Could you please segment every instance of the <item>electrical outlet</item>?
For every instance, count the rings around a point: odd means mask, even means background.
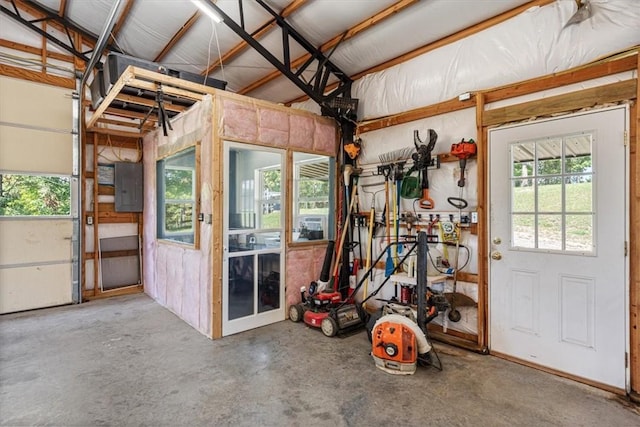
[[[471,212],[471,223],[475,224],[478,223],[478,213],[476,212]]]

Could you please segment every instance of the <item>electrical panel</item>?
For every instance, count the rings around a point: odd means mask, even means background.
[[[115,212],[143,212],[143,167],[142,163],[123,162],[116,162],[114,173],[115,199]]]

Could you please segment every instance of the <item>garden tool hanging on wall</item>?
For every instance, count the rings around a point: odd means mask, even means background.
[[[429,128],[429,140],[426,144],[420,139],[418,130],[414,130],[414,143],[416,151],[412,156],[414,163],[412,167],[409,171],[408,176],[414,170],[418,170],[421,175],[421,186],[422,192],[419,204],[422,209],[433,209],[435,206],[433,199],[430,199],[429,192],[428,168],[432,163],[432,158],[431,154],[435,146],[437,139],[437,134],[435,130]]]
[[[466,167],[467,159],[476,155],[477,151],[477,146],[474,140],[470,138],[467,142],[463,139],[458,143],[452,144],[451,149],[451,155],[456,157],[459,159],[460,173],[460,178],[458,182],[458,187],[465,187],[465,171]]]

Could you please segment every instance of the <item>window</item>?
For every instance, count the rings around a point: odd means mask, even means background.
[[[197,175],[196,166],[196,149],[192,147],[157,162],[158,220],[158,238],[184,243],[195,244],[197,218],[196,191]]]
[[[329,157],[302,153],[293,153],[293,160],[294,167],[293,174],[294,183],[293,192],[293,231],[292,242],[320,240],[326,240],[332,238],[333,220],[333,186],[335,165],[333,159]]]
[[[67,176],[35,175],[22,174],[0,174],[0,216],[71,216],[71,178]]]
[[[593,133],[583,133],[576,135],[568,135],[540,140],[512,143],[510,147],[511,166],[511,222],[512,246],[516,248],[569,252],[593,253],[595,248],[594,235],[594,173],[592,159]]]

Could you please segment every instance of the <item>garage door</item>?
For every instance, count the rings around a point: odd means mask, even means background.
[[[73,264],[72,260],[73,218],[76,204],[71,195],[78,184],[73,177],[73,102],[71,90],[0,76],[0,308],[0,314],[71,303],[73,299]]]

